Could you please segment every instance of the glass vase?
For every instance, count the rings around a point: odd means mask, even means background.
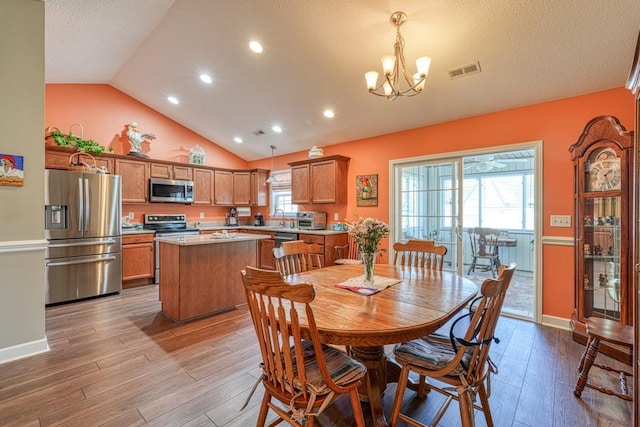
[[[374,283],[374,267],[375,253],[362,253],[363,264],[364,268],[364,285],[370,285]]]

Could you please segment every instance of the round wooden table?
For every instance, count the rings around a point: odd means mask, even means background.
[[[302,273],[286,276],[291,283],[312,283],[316,291],[316,299],[311,303],[320,337],[324,343],[350,346],[353,355],[367,366],[367,376],[361,390],[362,399],[369,402],[375,426],[386,426],[381,399],[387,383],[397,381],[399,370],[396,364],[386,359],[383,346],[419,338],[435,331],[446,323],[466,306],[478,292],[478,287],[468,279],[450,272],[383,264],[375,264],[375,276],[398,279],[399,282],[375,294],[367,296],[334,286],[351,278],[363,275],[363,265],[347,265],[333,266]],[[300,319],[302,325],[307,320]]]

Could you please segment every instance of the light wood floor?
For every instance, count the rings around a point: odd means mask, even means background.
[[[262,394],[260,385],[245,411],[238,411],[258,375],[259,353],[250,320],[244,308],[184,324],[176,324],[161,314],[156,285],[125,290],[118,295],[49,308],[46,312],[46,330],[51,352],[0,365],[0,426],[7,426],[193,426],[254,426]],[[492,359],[498,363],[500,373],[492,380],[492,412],[497,426],[631,426],[632,404],[588,389],[580,400],[572,392],[576,379],[576,369],[583,347],[571,341],[569,332],[502,317],[498,327],[499,344],[492,346]],[[425,400],[414,399],[414,392],[406,392],[404,405],[414,416],[430,418],[442,402],[442,396],[432,392]],[[352,426],[348,401],[340,399],[320,418],[320,426]],[[446,427],[457,425],[457,404],[453,403],[439,425]],[[393,383],[384,396],[385,411],[388,417],[395,391]],[[608,384],[615,384],[615,380],[596,373],[592,376]],[[477,418],[478,425],[485,425],[481,413]]]

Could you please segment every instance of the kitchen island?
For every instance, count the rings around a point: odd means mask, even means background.
[[[260,235],[239,233],[217,233],[209,235],[200,235],[173,237],[157,237],[160,253],[160,267],[159,296],[162,306],[162,313],[179,322],[217,313],[231,309],[246,302],[240,272],[247,266],[256,266],[258,258],[258,241],[269,237]]]

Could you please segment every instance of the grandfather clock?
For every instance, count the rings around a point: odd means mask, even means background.
[[[635,205],[632,210],[633,216],[633,262],[634,264],[633,285],[634,339],[634,365],[633,369],[634,379],[634,425],[638,425],[640,421],[640,348],[640,328],[638,324],[640,317],[640,228],[638,225],[640,206],[640,191],[639,187],[640,179],[640,170],[637,162],[640,134],[640,34],[639,34],[631,71],[626,87],[631,90],[636,97],[636,106],[634,159],[636,162],[633,168],[633,173],[635,193]]]
[[[577,142],[569,148],[574,163],[575,179],[574,197],[575,209],[575,309],[571,322],[574,340],[586,344],[585,319],[591,317],[605,318],[633,325],[633,297],[632,218],[634,194],[633,177],[633,132],[628,132],[614,116],[599,116],[588,122]],[[616,346],[606,346],[602,343],[600,352],[630,364],[633,356]]]

